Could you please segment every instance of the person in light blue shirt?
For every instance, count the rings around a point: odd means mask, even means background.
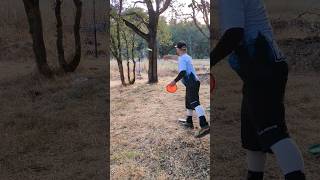
[[[278,163],[286,180],[305,180],[304,167],[303,159],[300,151],[294,140],[290,137],[285,120],[285,108],[284,103],[285,91],[288,75],[288,65],[275,40],[263,1],[264,0],[218,0],[219,23],[221,31],[223,35],[215,47],[210,54],[210,62],[211,70],[220,61],[230,54],[229,61],[231,66],[241,78],[243,82],[241,113],[241,135],[242,147],[247,150],[247,157],[248,171],[247,180],[262,180],[264,175],[264,169],[267,152],[275,154]]]
[[[198,116],[200,125],[200,130],[196,132],[195,137],[199,138],[204,136],[210,133],[210,129],[205,117],[205,112],[203,108],[200,104],[199,95],[200,81],[197,75],[194,67],[192,63],[192,58],[187,53],[187,45],[183,42],[179,42],[176,46],[176,51],[179,57],[178,60],[178,67],[179,73],[177,77],[169,85],[175,85],[178,81],[182,80],[182,82],[186,88],[185,104],[187,111],[187,117],[186,122],[181,122],[182,126],[186,128],[194,129],[192,118],[193,110],[195,110]]]
[[[185,86],[187,81],[190,78],[194,78],[195,81],[199,81],[199,79],[197,75],[196,76],[196,72],[192,63],[192,57],[185,53],[180,56],[179,55],[178,62],[178,70],[179,72],[186,71],[186,75],[182,78],[182,82]],[[193,76],[195,77],[192,77]]]

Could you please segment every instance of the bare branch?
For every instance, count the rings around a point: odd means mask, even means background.
[[[136,26],[130,22],[125,19],[122,19],[129,28],[130,28],[136,33],[143,38],[143,39],[148,40],[148,36],[149,38],[148,34],[147,34],[143,32]]]
[[[200,33],[204,35],[204,37],[209,38],[209,37],[203,30],[198,23],[196,16],[196,11],[198,4],[194,1],[196,0],[194,0],[191,2],[193,3],[188,6],[192,8],[192,13],[191,17],[195,25],[200,32]]]
[[[201,2],[203,10],[202,13],[203,11],[203,17],[204,21],[207,26],[207,28],[210,28],[209,15],[210,8],[210,4],[204,0],[201,0]]]
[[[148,23],[149,22],[146,22],[144,18],[139,14],[136,12],[132,12],[124,14],[124,16],[129,16],[134,15],[140,19],[142,23],[146,25],[147,27]]]
[[[171,3],[171,0],[165,0],[163,7],[157,12],[160,14],[161,14],[165,11],[167,10]]]
[[[134,7],[137,5],[135,4],[145,4],[145,2],[143,1],[136,1],[135,0],[133,8]]]

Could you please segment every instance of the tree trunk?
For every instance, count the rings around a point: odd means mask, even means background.
[[[111,36],[111,33],[110,36],[110,43],[111,47],[110,50],[113,55],[116,59],[117,60],[118,68],[119,72],[122,85],[126,86],[125,85],[127,84],[125,84],[123,67],[122,62],[121,50],[122,49],[117,49],[119,48],[119,43],[117,44],[115,39],[114,38],[116,37]],[[117,27],[118,29],[118,26]],[[117,37],[118,39],[118,36]],[[121,45],[120,47],[121,48]]]
[[[117,59],[118,67],[120,75],[121,82],[123,86],[126,86],[125,79],[124,78],[124,74],[122,60]]]
[[[35,54],[37,67],[40,73],[49,78],[53,76],[53,73],[48,65],[45,44],[43,38],[43,34],[42,23],[41,14],[39,6],[39,0],[23,0],[24,5],[27,16],[30,29],[30,33],[32,37],[33,43],[33,50]]]
[[[125,42],[126,48],[126,52],[127,68],[127,76],[129,84],[130,84],[131,80],[130,73],[130,58],[129,47],[129,43],[127,38],[126,35],[125,31],[122,31],[122,35]]]
[[[117,59],[119,70],[121,81],[123,86],[127,86],[126,85],[124,77],[124,74],[122,60],[122,56],[121,52],[122,54],[121,42],[120,31],[121,33],[120,24],[117,20],[117,39],[118,45],[117,43],[118,47],[117,45],[118,51],[118,57]],[[120,16],[121,15],[122,5],[122,0],[120,0],[120,6],[118,15]]]
[[[62,28],[63,24],[61,16],[61,7],[62,1],[60,0],[56,0],[55,14],[57,22],[57,47],[59,62],[60,65],[65,72],[74,72],[78,66],[80,62],[81,58],[81,44],[80,31],[79,33],[82,11],[82,4],[81,0],[74,0],[74,3],[76,7],[76,13],[74,27],[74,31],[75,49],[75,53],[71,62],[70,63],[66,62],[65,57],[63,43],[63,30]]]
[[[157,71],[157,46],[156,41],[153,37],[149,37],[151,38],[148,43],[148,46],[151,50],[151,52],[149,52],[149,61],[148,78],[148,82],[151,83],[156,83],[158,82]]]
[[[148,78],[148,82],[151,83],[156,83],[158,82],[157,69],[157,57],[158,53],[157,42],[156,37],[157,39],[157,33],[158,19],[156,18],[150,18],[149,23],[149,31],[148,46],[151,50],[151,53],[149,50],[149,63]]]
[[[136,79],[136,71],[135,73],[136,66],[136,62],[133,58],[133,70],[132,68],[133,75],[133,79],[128,83],[133,84],[134,84]]]
[[[123,20],[127,26],[148,42],[148,48],[152,51],[149,51],[149,61],[148,78],[148,82],[151,83],[156,83],[158,82],[157,69],[157,57],[158,53],[157,44],[156,38],[157,40],[157,30],[159,18],[162,13],[164,13],[171,3],[171,0],[160,1],[158,0],[155,1],[155,10],[153,4],[154,1],[149,0],[145,0],[143,1],[139,1],[140,3],[142,2],[146,4],[148,11],[148,17],[149,21],[147,24],[146,22],[149,33],[147,34],[140,30],[137,26],[130,22],[124,19]],[[162,4],[162,8],[161,9],[160,4]]]
[[[135,58],[134,54],[135,44],[135,34],[133,34],[132,37],[132,47],[131,52],[133,64],[133,71],[132,69],[133,73],[133,79],[129,81],[130,84],[134,84],[135,82],[135,78],[136,78],[135,74],[136,70],[136,62],[134,58]]]
[[[215,1],[211,0],[210,1],[210,27],[209,25],[210,29],[209,31],[210,33],[210,41],[209,39],[210,47],[210,53],[213,50],[214,46],[214,26],[213,28],[214,20],[214,4],[213,2]]]
[[[129,57],[127,60],[127,74],[128,82],[130,83],[131,82],[130,71],[130,66]]]

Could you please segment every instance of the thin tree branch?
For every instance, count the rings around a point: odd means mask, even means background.
[[[135,5],[138,4],[145,4],[145,2],[143,1],[135,1],[133,7],[137,6]]]
[[[162,14],[163,12],[167,10],[171,3],[171,0],[165,0],[163,7],[158,11],[158,14]]]
[[[129,16],[134,15],[139,18],[142,22],[144,24],[147,26],[148,25],[148,21],[147,23],[144,18],[136,12],[132,12],[124,14],[124,16]]]
[[[150,35],[143,32],[136,26],[127,20],[126,19],[122,19],[129,28],[130,28],[140,36],[144,39],[147,40],[148,40],[149,36]]]
[[[204,35],[204,37],[209,38],[209,37],[203,30],[198,23],[196,16],[196,12],[195,12],[196,10],[194,9],[198,8],[195,6],[197,6],[195,1],[194,0],[191,2],[193,3],[188,6],[192,8],[192,13],[191,18],[192,18],[195,25],[200,32],[200,33]]]

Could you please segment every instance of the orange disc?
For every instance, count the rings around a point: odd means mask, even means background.
[[[177,85],[172,86],[168,85],[166,87],[167,92],[171,93],[175,93],[177,90]]]

